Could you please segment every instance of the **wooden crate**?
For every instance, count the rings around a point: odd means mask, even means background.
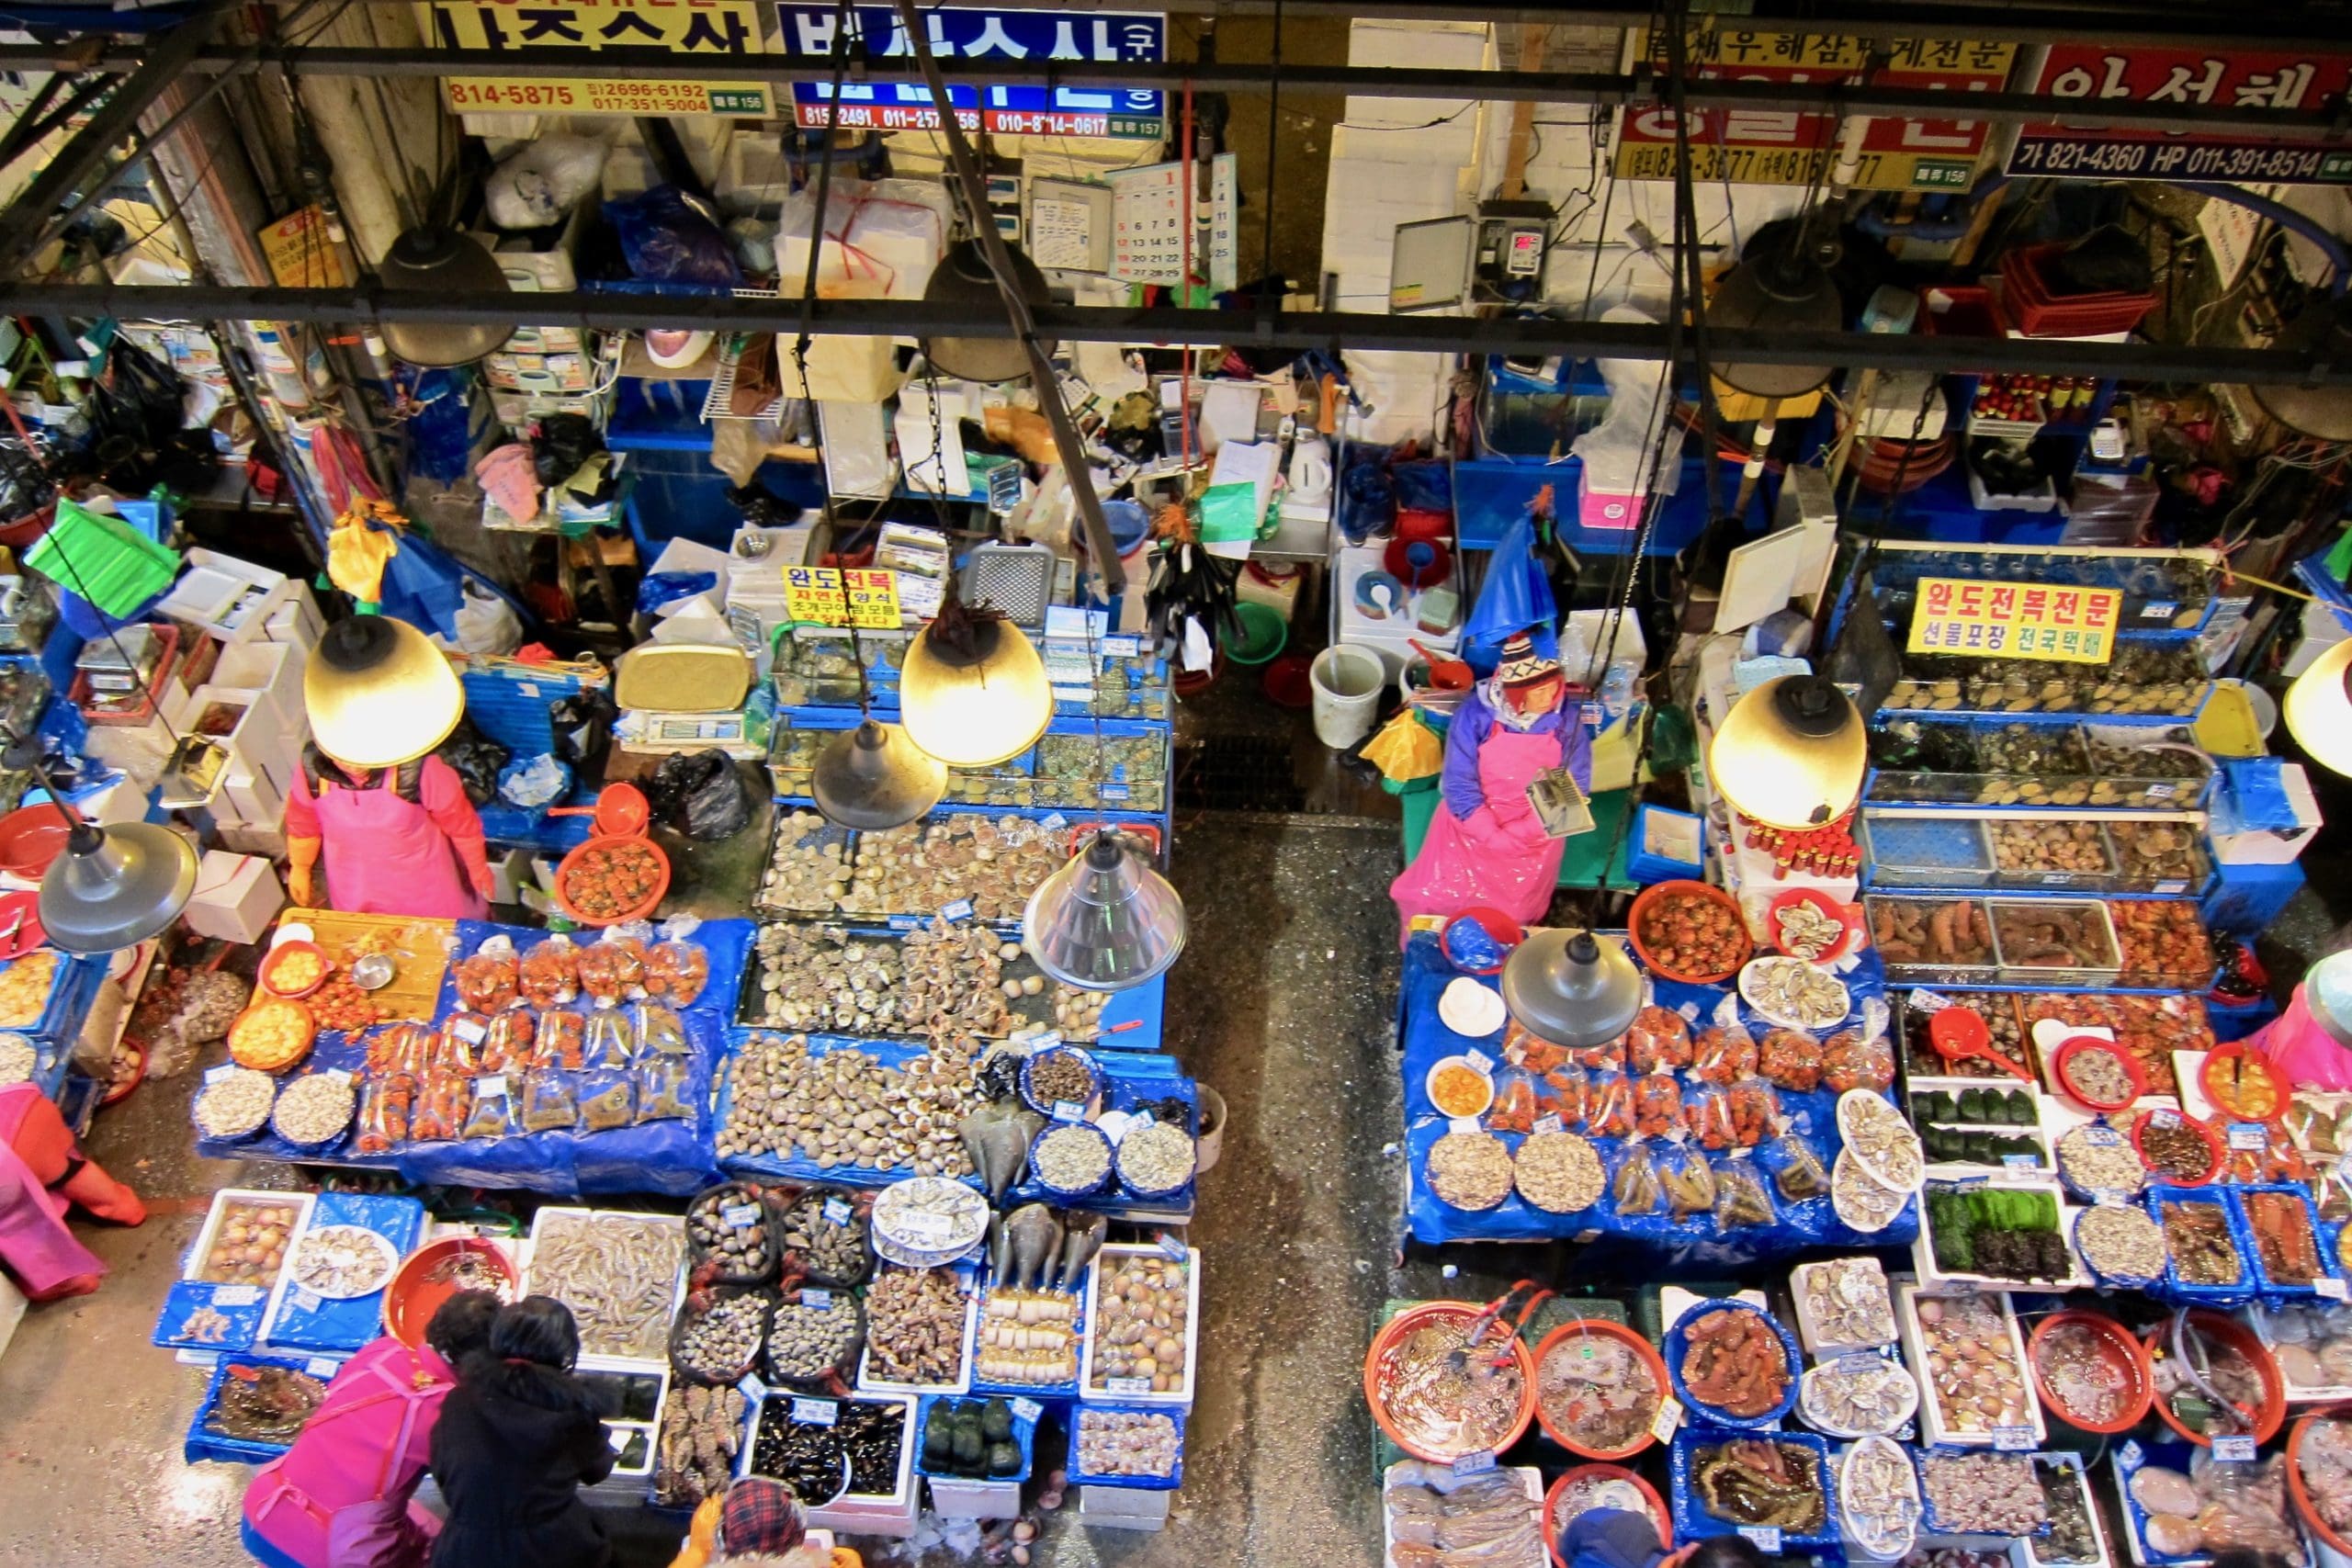
[[[337,966],[346,972],[366,938],[390,938],[389,951],[396,964],[394,978],[371,997],[389,1018],[430,1021],[435,1014],[442,980],[448,964],[448,950],[455,938],[455,921],[439,919],[355,913],[327,909],[289,908],[284,918],[311,924],[317,942]]]

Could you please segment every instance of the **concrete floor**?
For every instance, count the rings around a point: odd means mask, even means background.
[[[1193,918],[1193,945],[1170,979],[1168,1045],[1192,1073],[1221,1089],[1232,1111],[1219,1167],[1206,1177],[1193,1239],[1205,1253],[1202,1392],[1191,1423],[1186,1478],[1170,1530],[1158,1536],[1077,1529],[1074,1519],[1050,1518],[1036,1561],[1061,1568],[1232,1561],[1374,1564],[1380,1558],[1370,1422],[1360,1397],[1360,1360],[1381,1301],[1412,1288],[1437,1294],[1440,1260],[1417,1259],[1408,1280],[1395,1267],[1403,1168],[1392,1153],[1400,1112],[1392,1043],[1396,970],[1394,918],[1385,892],[1399,854],[1393,823],[1216,816],[1181,826],[1173,865]],[[94,1156],[147,1196],[154,1217],[136,1232],[77,1225],[114,1271],[97,1296],[31,1311],[0,1364],[0,1562],[74,1562],[77,1568],[226,1568],[243,1562],[234,1519],[248,1470],[180,1461],[179,1448],[204,1380],[147,1343],[158,1305],[218,1187],[288,1184],[282,1170],[194,1159],[187,1114],[194,1073],[149,1084],[103,1117],[91,1141]],[[615,1519],[627,1563],[665,1563],[676,1538],[672,1526]],[[868,1562],[911,1562],[913,1554],[884,1546]]]

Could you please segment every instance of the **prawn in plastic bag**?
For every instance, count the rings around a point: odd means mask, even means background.
[[[678,1056],[657,1055],[648,1058],[637,1070],[637,1102],[635,1119],[639,1123],[661,1120],[691,1120],[694,1113],[690,1100],[691,1075],[688,1062]]]
[[[1758,1156],[1768,1161],[1779,1196],[1792,1203],[1827,1196],[1830,1191],[1830,1176],[1819,1155],[1806,1140],[1792,1133],[1783,1133]]]
[[[1662,1184],[1648,1145],[1637,1143],[1628,1148],[1612,1180],[1611,1194],[1615,1211],[1620,1217],[1635,1217],[1657,1214],[1665,1201]]]
[[[568,1075],[557,1067],[543,1066],[532,1068],[525,1077],[521,1118],[525,1131],[532,1133],[570,1129],[577,1121],[579,1107]]]
[[[1713,1210],[1718,1189],[1713,1168],[1703,1156],[1677,1143],[1671,1143],[1656,1153],[1655,1164],[1672,1217],[1678,1220]]]
[[[1680,1084],[1670,1073],[1652,1072],[1632,1080],[1633,1136],[1647,1138],[1668,1135],[1680,1125],[1683,1099]]]
[[[1625,1137],[1632,1134],[1634,1126],[1634,1099],[1631,1080],[1620,1072],[1596,1073],[1589,1082],[1585,1111],[1585,1132],[1590,1137]]]
[[[1489,1132],[1511,1132],[1523,1134],[1532,1133],[1538,1111],[1538,1097],[1532,1076],[1521,1068],[1507,1068],[1495,1075],[1493,1100],[1481,1120]]]
[[[533,1006],[543,1009],[565,1005],[575,999],[580,992],[579,964],[580,949],[567,935],[556,934],[538,942],[522,955],[518,967],[518,986],[521,996]]]
[[[493,1140],[520,1134],[521,1125],[507,1074],[486,1074],[472,1080],[470,1103],[460,1136],[467,1140]]]
[[[1733,1158],[1716,1162],[1713,1168],[1716,1199],[1713,1211],[1718,1229],[1724,1231],[1772,1224],[1777,1215],[1762,1173],[1752,1159]]]
[[[410,1140],[412,1111],[418,1092],[416,1078],[409,1073],[400,1072],[368,1077],[361,1084],[356,1120],[356,1152],[371,1156],[391,1152]]]
[[[585,1064],[586,1018],[576,1012],[558,1010],[541,1013],[537,1024],[537,1036],[530,1063],[536,1068],[558,1068],[568,1071],[579,1071]]]
[[[1725,1086],[1755,1074],[1758,1060],[1758,1046],[1751,1034],[1742,1025],[1721,1024],[1703,1032],[1695,1043],[1690,1075],[1707,1083]]]
[[[582,1054],[583,1066],[594,1069],[622,1071],[630,1066],[635,1056],[637,1042],[634,1025],[627,1013],[616,1009],[591,1013],[586,1021]]]
[[[682,1019],[673,1009],[657,1002],[648,1001],[630,1008],[636,1032],[635,1051],[639,1056],[658,1055],[684,1056],[691,1053]]]
[[[635,1073],[624,1064],[618,1068],[593,1067],[577,1076],[577,1099],[580,1115],[579,1129],[585,1134],[628,1127],[636,1119]]]

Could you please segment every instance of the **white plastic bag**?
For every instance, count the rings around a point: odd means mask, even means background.
[[[608,150],[601,140],[552,133],[537,140],[499,164],[484,181],[486,209],[492,223],[501,230],[522,231],[546,227],[561,221],[582,197],[598,189]]]
[[[1661,400],[1658,367],[1646,361],[1601,359],[1597,366],[1611,392],[1609,410],[1600,423],[1575,439],[1570,451],[1582,461],[1585,490],[1628,495],[1653,490],[1665,495],[1676,491],[1682,470],[1678,444],[1669,435],[1668,449],[1653,473],[1650,456],[1657,444],[1660,423],[1670,415],[1671,400]],[[1604,322],[1656,324],[1648,314],[1623,304],[1611,309],[1601,317]]]

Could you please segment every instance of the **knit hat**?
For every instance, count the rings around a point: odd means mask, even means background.
[[[1500,684],[1507,689],[1530,686],[1561,674],[1557,656],[1539,651],[1530,632],[1513,634],[1503,643],[1499,650],[1496,674]]]
[[[729,1557],[749,1553],[786,1551],[800,1543],[806,1533],[806,1520],[797,1494],[784,1483],[763,1477],[746,1477],[733,1483],[726,1491],[720,1523],[719,1536]]]

